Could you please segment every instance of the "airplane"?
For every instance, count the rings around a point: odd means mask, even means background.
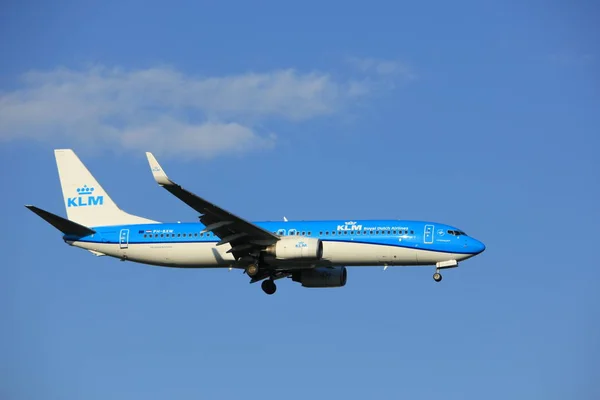
[[[437,283],[442,280],[441,270],[458,267],[459,263],[483,252],[486,245],[456,227],[435,222],[400,220],[369,220],[291,221],[284,217],[284,221],[249,222],[183,188],[169,178],[152,153],[146,154],[155,182],[200,214],[199,222],[175,223],[164,223],[133,215],[121,210],[92,175],[72,149],[55,149],[55,157],[67,215],[67,219],[31,205],[25,206],[63,233],[63,241],[70,245],[87,250],[97,256],[110,256],[121,260],[166,267],[189,268],[220,268],[239,269],[249,276],[250,283],[261,282],[261,289],[270,296],[276,292],[276,279],[289,278],[305,287],[314,288],[344,287],[347,280],[347,266],[378,266],[386,269],[390,266],[435,266],[433,278]]]

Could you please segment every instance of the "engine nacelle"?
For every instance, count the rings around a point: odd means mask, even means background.
[[[269,246],[266,250],[267,253],[279,259],[304,259],[321,260],[323,253],[323,245],[320,239],[293,236],[291,237],[283,237],[273,245]]]
[[[305,287],[320,288],[327,287],[341,287],[345,286],[347,278],[347,271],[345,267],[333,267],[329,268],[325,267],[308,269],[297,271],[292,273],[292,277],[293,281],[301,283]]]

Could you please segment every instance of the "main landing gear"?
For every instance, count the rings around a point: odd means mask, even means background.
[[[259,280],[262,278],[265,271],[260,269],[258,262],[254,262],[247,265],[245,269],[246,274],[250,277]],[[275,293],[277,288],[272,276],[271,277],[262,281],[261,286],[262,290],[268,295],[271,295]]]
[[[434,281],[439,282],[442,280],[442,276],[437,269],[436,271],[433,275],[433,277]]]
[[[257,275],[259,271],[259,268],[257,263],[252,263],[247,266],[245,270],[248,276],[253,277]]]
[[[261,283],[261,287],[264,292],[268,295],[271,295],[275,293],[277,288],[275,282],[271,279],[266,279]]]

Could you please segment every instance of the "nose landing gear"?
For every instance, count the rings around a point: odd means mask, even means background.
[[[433,278],[435,282],[439,282],[442,280],[442,276],[440,272],[441,269],[458,267],[458,262],[455,260],[450,260],[446,261],[438,262],[436,264],[436,269],[434,275],[433,273]]]

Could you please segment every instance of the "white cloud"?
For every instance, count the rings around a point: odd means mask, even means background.
[[[417,77],[414,71],[407,65],[399,61],[377,59],[373,58],[350,58],[349,62],[359,70],[365,73],[374,73],[381,76],[397,76],[411,80]]]
[[[217,77],[200,77],[187,75],[168,67],[128,70],[117,68],[92,67],[82,70],[61,68],[49,71],[34,71],[22,75],[23,85],[17,90],[0,93],[0,140],[30,139],[35,140],[52,140],[58,137],[78,145],[102,148],[117,147],[139,151],[148,150],[170,154],[185,154],[191,157],[209,157],[233,151],[245,151],[274,146],[275,136],[269,132],[260,132],[253,126],[264,125],[270,118],[297,121],[333,114],[341,111],[356,98],[367,95],[371,89],[370,83],[356,81],[339,82],[327,73],[300,73],[291,69]],[[376,73],[390,73],[397,66],[380,64]]]

